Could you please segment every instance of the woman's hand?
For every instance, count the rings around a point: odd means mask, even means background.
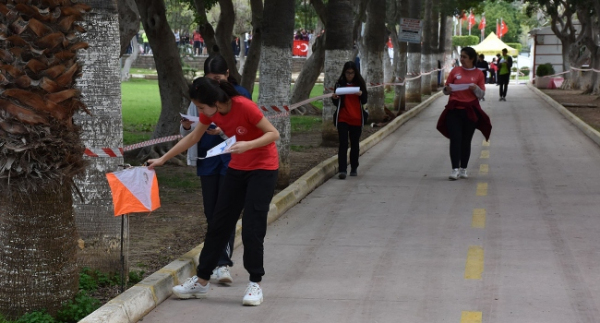
[[[212,135],[220,135],[222,132],[221,128],[217,127],[213,129],[208,129],[206,132],[207,134]]]
[[[193,122],[185,118],[181,118],[181,120],[180,122],[184,130],[190,130],[193,123]]]
[[[358,91],[360,92],[356,93],[356,95],[361,96],[362,95],[362,91]]]
[[[240,154],[252,149],[252,147],[250,143],[246,141],[239,141],[235,143],[229,148],[228,152],[234,154]]]
[[[478,85],[474,84],[470,84],[469,89],[474,92],[475,91],[479,88]]]
[[[150,170],[154,169],[154,167],[158,167],[163,165],[165,161],[162,160],[162,158],[157,158],[159,159],[152,159],[148,160],[145,164]]]
[[[333,93],[332,96],[333,99],[338,99],[339,97],[337,94]]]

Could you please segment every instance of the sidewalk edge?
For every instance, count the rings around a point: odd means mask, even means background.
[[[595,129],[586,123],[562,105],[540,90],[530,83],[526,85],[534,92],[553,107],[559,112],[567,119],[578,128],[593,141],[600,146],[600,132]]]
[[[193,275],[204,243],[202,243],[158,271],[154,273],[79,321],[81,323],[133,323],[137,322],[171,295],[171,290],[173,286],[181,283]],[[293,183],[273,197],[268,217],[269,224],[281,217],[285,212],[298,203],[311,192],[337,173],[337,156],[333,156],[322,162],[310,170]],[[412,109],[406,112],[360,143],[361,155],[399,128],[403,124],[422,111],[443,94],[440,90]],[[241,219],[236,226],[236,246],[241,245]]]

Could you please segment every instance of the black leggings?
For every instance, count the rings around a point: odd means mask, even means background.
[[[471,143],[475,128],[475,123],[468,119],[466,110],[462,109],[455,109],[448,111],[446,118],[446,124],[450,138],[450,156],[453,169],[459,168],[467,168],[471,152]]]
[[[500,97],[506,97],[508,84],[509,84],[510,77],[510,73],[506,73],[508,74],[503,74],[498,76],[499,91]]]
[[[356,170],[359,165],[359,150],[360,138],[362,131],[362,126],[352,126],[340,121],[337,126],[339,137],[338,162],[339,168],[339,172],[347,172],[347,159],[348,141],[350,141],[350,158],[351,170]]]
[[[217,174],[215,175],[200,176],[201,180],[201,185],[203,198],[204,212],[208,223],[212,222],[220,188],[223,186],[225,175]],[[234,266],[231,257],[233,252],[235,236],[235,230],[233,230],[227,246],[223,250],[219,259],[217,266]]]
[[[277,180],[278,170],[255,170],[245,171],[228,168],[223,185],[220,190],[212,222],[209,220],[204,246],[201,252],[197,272],[197,276],[205,280],[209,280],[213,269],[217,266],[219,259],[231,236],[231,232],[235,230],[236,224],[242,211],[242,239],[244,247],[243,263],[245,268],[250,273],[250,282],[260,282],[265,273],[263,264],[264,256],[264,239],[267,228],[267,217]]]

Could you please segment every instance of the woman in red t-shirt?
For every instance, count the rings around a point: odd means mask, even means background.
[[[263,265],[264,249],[263,244],[267,226],[267,217],[277,180],[279,160],[275,141],[279,139],[279,132],[263,115],[255,103],[239,94],[231,83],[202,77],[195,80],[190,87],[190,96],[199,111],[200,122],[192,132],[160,158],[148,160],[149,168],[162,165],[171,158],[183,152],[197,143],[213,122],[229,137],[236,136],[236,142],[228,150],[232,155],[223,185],[220,191],[212,220],[209,224],[196,275],[183,284],[174,288],[180,298],[204,298],[209,290],[209,279],[235,227],[240,214],[243,210],[242,238],[244,246],[244,266],[251,276],[243,300],[244,305],[259,305],[264,301],[259,283],[265,273]]]
[[[485,76],[474,66],[478,55],[472,47],[466,47],[461,50],[460,62],[461,66],[453,68],[448,77],[443,91],[445,95],[450,95],[448,103],[438,121],[437,129],[443,134],[450,139],[450,154],[452,169],[449,179],[468,178],[467,168],[470,157],[472,137],[476,128],[481,130],[487,141],[491,131],[491,124],[489,118],[481,108],[479,101],[485,94]]]
[[[359,165],[359,142],[362,131],[362,127],[365,122],[362,105],[367,103],[368,95],[366,84],[359,71],[356,65],[353,61],[349,61],[344,64],[342,73],[335,86],[336,90],[341,87],[358,87],[361,89],[355,94],[340,95],[332,94],[332,103],[337,106],[337,112],[334,117],[334,124],[338,130],[339,138],[338,160],[339,172],[338,177],[345,180],[347,172],[347,158],[348,142],[350,139],[350,161],[351,169],[350,176],[357,176],[357,168]]]

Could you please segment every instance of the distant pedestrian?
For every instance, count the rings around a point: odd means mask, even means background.
[[[201,43],[202,41],[202,37],[200,33],[196,30],[195,30],[193,34],[193,43],[194,55],[198,56],[199,55],[202,53],[202,47]]]
[[[497,60],[495,56],[489,66],[490,70],[490,79],[489,83],[493,84],[497,83],[497,69],[498,71]]]
[[[506,101],[507,90],[510,79],[512,64],[513,66],[513,61],[506,48],[502,49],[502,55],[498,63],[499,67],[498,76],[498,82],[500,86],[499,92],[500,96],[500,101]]]
[[[461,66],[451,70],[442,93],[450,96],[448,102],[437,123],[437,129],[445,136],[450,139],[450,155],[452,170],[449,179],[468,178],[467,168],[471,152],[471,142],[475,129],[479,129],[488,141],[492,126],[489,118],[480,105],[478,100],[485,95],[485,81],[482,73],[474,66],[477,55],[473,47],[464,47],[461,51],[460,60]]]
[[[340,95],[332,94],[332,103],[337,106],[336,112],[334,116],[334,124],[337,128],[339,137],[338,160],[339,172],[338,176],[341,180],[346,178],[348,161],[347,154],[348,146],[350,141],[350,163],[351,169],[350,176],[357,176],[357,169],[359,165],[359,143],[362,132],[362,128],[368,115],[363,108],[363,104],[367,104],[368,94],[366,84],[357,67],[353,61],[349,61],[344,64],[341,75],[335,85],[335,89],[346,87],[358,87],[359,91],[354,94]]]

